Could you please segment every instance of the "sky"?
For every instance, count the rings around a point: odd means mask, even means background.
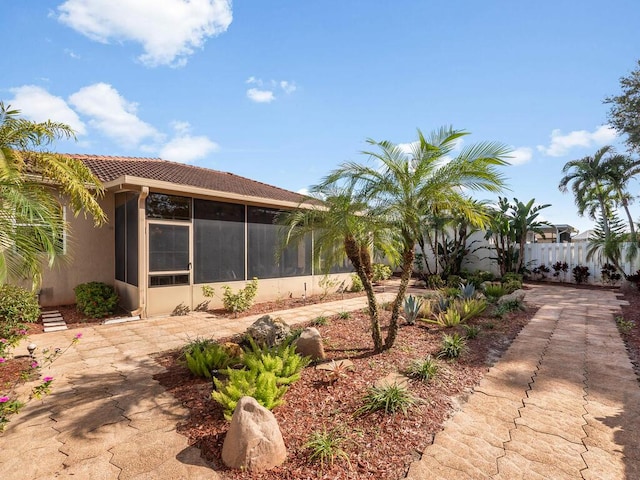
[[[426,134],[445,125],[468,132],[463,145],[487,141],[501,142],[513,150],[510,166],[502,168],[509,188],[501,196],[551,205],[540,212],[545,220],[587,230],[594,222],[578,216],[571,193],[561,193],[557,188],[566,162],[594,154],[601,146],[612,145],[624,153],[624,141],[606,124],[608,108],[603,98],[620,93],[620,77],[630,74],[640,56],[640,3],[636,0],[542,0],[535,2],[456,0],[446,2],[422,0],[252,1],[196,0],[65,0],[4,1],[0,5],[0,99],[34,121],[54,120],[68,124],[76,131],[77,141],[59,141],[54,147],[59,152],[160,158],[233,173],[300,193],[345,162],[366,162],[367,139],[408,144],[417,138],[417,128]],[[633,205],[633,217],[640,221],[640,205]],[[497,195],[486,193],[478,196],[495,202]],[[632,194],[640,195],[637,181],[630,188]]]

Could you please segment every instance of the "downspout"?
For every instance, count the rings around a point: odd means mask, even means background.
[[[147,266],[148,256],[147,251],[146,224],[146,199],[149,193],[149,187],[143,186],[141,189],[138,201],[138,289],[139,305],[135,312],[138,315],[142,318],[147,318]]]

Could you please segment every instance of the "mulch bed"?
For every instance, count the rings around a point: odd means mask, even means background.
[[[355,371],[331,384],[325,372],[308,367],[303,371],[301,379],[292,386],[285,396],[285,403],[274,410],[288,450],[287,460],[282,466],[259,474],[230,470],[222,465],[221,450],[228,424],[223,417],[221,407],[209,397],[211,382],[194,378],[179,361],[177,352],[171,352],[158,359],[168,369],[155,377],[190,410],[190,418],[178,427],[178,431],[188,437],[190,443],[201,449],[203,457],[210,461],[225,479],[299,479],[316,478],[339,479],[383,479],[402,478],[411,462],[417,459],[458,403],[479,381],[487,370],[488,364],[498,358],[535,312],[531,310],[525,312],[516,312],[502,319],[487,316],[470,322],[481,327],[481,334],[469,342],[469,351],[458,361],[441,360],[438,376],[427,384],[411,380],[410,392],[419,401],[406,415],[377,413],[357,417],[353,414],[362,404],[362,397],[370,386],[390,373],[404,371],[412,361],[424,358],[427,354],[436,355],[440,348],[443,332],[452,333],[456,329],[445,329],[420,322],[416,326],[401,325],[395,347],[379,355],[373,352],[368,315],[355,311],[349,319],[331,318],[326,326],[317,326],[324,340],[328,359],[350,358],[355,365]],[[312,432],[334,429],[345,439],[342,447],[349,457],[349,462],[339,460],[332,466],[309,463],[309,451],[303,447]],[[384,311],[383,326],[389,313]]]

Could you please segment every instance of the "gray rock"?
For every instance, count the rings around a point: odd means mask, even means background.
[[[322,360],[325,358],[325,354],[321,334],[316,328],[308,327],[303,330],[300,336],[296,341],[296,352],[302,356],[309,356],[313,360]]]
[[[222,451],[222,460],[229,468],[246,470],[254,472],[261,472],[282,464],[286,460],[287,451],[278,424],[274,416],[270,411],[263,407],[252,397],[242,397],[237,405],[224,441]]]
[[[278,318],[274,319],[270,315],[265,315],[257,320],[247,329],[246,333],[252,337],[258,344],[265,344],[269,346],[279,345],[281,343],[290,335],[290,328],[285,322]]]
[[[424,280],[419,279],[414,282],[414,287],[417,288],[426,288],[427,286],[427,282]]]
[[[504,295],[498,299],[498,305],[501,305],[508,302],[513,301],[518,301],[522,302],[524,300],[526,292],[524,290],[520,289],[516,290],[510,294]]]

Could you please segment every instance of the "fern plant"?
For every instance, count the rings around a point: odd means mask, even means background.
[[[237,359],[229,355],[228,351],[220,345],[215,343],[211,343],[201,348],[194,348],[189,351],[185,351],[184,354],[186,365],[193,375],[211,379],[213,370],[220,370],[225,369]]]
[[[254,369],[258,372],[269,372],[274,374],[278,385],[289,385],[299,380],[302,369],[310,363],[309,357],[303,357],[296,353],[296,348],[294,344],[286,342],[276,347],[261,347],[257,345],[253,339],[249,337],[249,347],[245,349],[245,353],[243,357],[243,363],[250,369]]]

